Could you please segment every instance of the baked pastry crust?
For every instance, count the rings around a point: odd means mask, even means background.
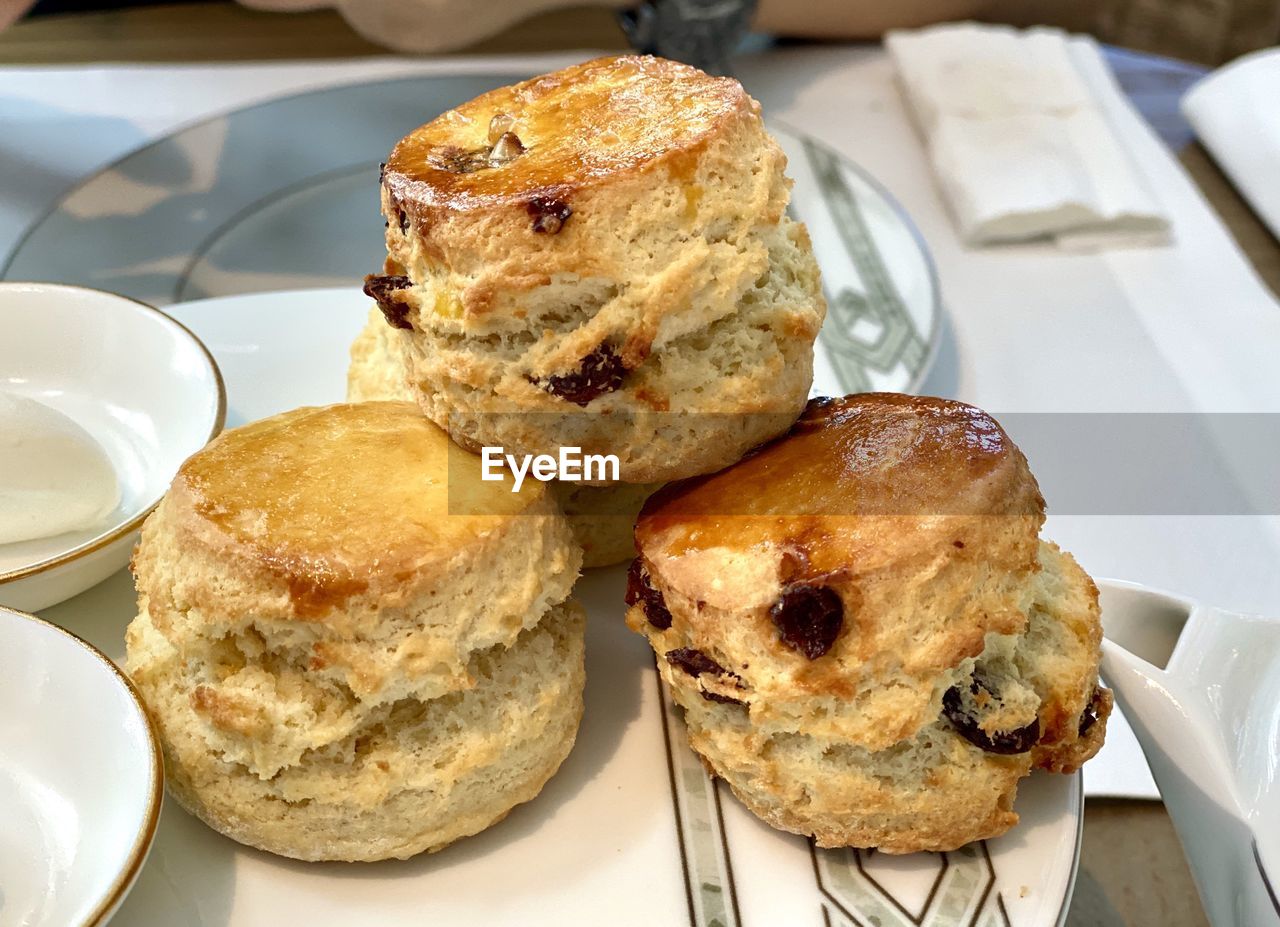
[[[835,400],[814,400],[789,434],[722,472],[670,485],[650,499],[637,522],[636,539],[647,567],[691,641],[713,640],[731,664],[750,664],[752,684],[762,703],[758,714],[789,722],[808,716],[815,698],[831,703],[828,723],[839,724],[842,734],[869,748],[887,747],[931,718],[934,677],[981,651],[987,633],[1015,633],[1025,622],[1029,579],[1037,569],[1037,533],[1043,518],[1043,500],[1022,454],[986,413],[959,403],[893,394],[863,394]],[[849,618],[824,658],[816,661],[779,644],[770,610],[785,589],[811,584],[837,590]]]
[[[1038,538],[1044,502],[1022,454],[993,419],[973,407],[945,400],[865,393],[836,400],[814,400],[790,433],[727,470],[666,487],[648,501],[635,529],[640,558],[634,568],[628,625],[648,637],[671,693],[686,709],[691,743],[752,809],[775,825],[816,836],[822,845],[878,846],[889,852],[950,848],[1004,831],[1018,819],[1011,808],[1018,780],[1033,768],[1072,771],[1096,752],[1102,741],[1111,696],[1096,683],[1101,636],[1096,587],[1070,556]]]
[[[438,231],[440,221],[458,215],[504,217],[513,210],[524,219],[529,199],[539,196],[570,201],[588,190],[660,167],[676,174],[691,173],[701,151],[734,120],[757,115],[759,108],[735,79],[711,76],[691,66],[652,56],[629,55],[599,58],[479,96],[409,134],[395,146],[385,165],[383,181],[395,207],[403,209],[425,239],[444,254],[449,244]],[[478,167],[458,169],[459,156],[494,146],[489,129],[496,113],[513,116],[511,128],[525,150],[499,170]]]
[[[156,511],[146,522],[132,563],[138,591],[158,628],[171,639],[236,636],[249,632],[308,643],[310,668],[366,697],[399,692],[431,699],[462,685],[472,651],[512,642],[522,629],[536,623],[548,606],[569,596],[582,558],[569,527],[544,485],[530,480],[513,494],[508,483],[479,481],[479,463],[407,403],[364,403],[300,409],[223,433],[183,465]]]
[[[595,568],[630,562],[635,557],[634,526],[644,502],[660,488],[660,484],[637,484],[623,483],[600,487],[554,481],[548,485],[569,521],[576,539],[583,549],[583,568]]]
[[[281,618],[346,621],[345,606],[375,599],[379,607],[401,604],[430,590],[460,551],[481,548],[526,523],[514,516],[531,516],[527,526],[564,527],[543,483],[528,481],[514,494],[509,477],[499,482],[481,481],[478,463],[408,402],[378,402],[301,408],[224,433],[182,465],[143,537],[162,532],[188,563],[197,558],[211,575],[228,572],[263,586],[258,598],[243,600],[219,590],[192,588],[188,596],[208,620],[226,620],[236,611]],[[164,555],[163,546],[146,544],[134,555],[140,590],[158,601],[174,593],[149,587],[153,558]]]
[[[427,415],[471,448],[494,444],[521,454],[553,453],[564,445],[619,455],[624,483],[657,482],[718,469],[788,427],[803,406],[812,377],[812,347],[826,310],[807,233],[784,215],[789,193],[784,154],[764,130],[757,104],[731,79],[713,78],[685,65],[640,55],[597,60],[484,95],[414,131],[392,151],[382,181],[388,259],[386,274],[367,281],[409,370],[405,382]],[[511,157],[493,161],[485,153],[493,120],[503,120],[520,147]]]
[[[429,581],[431,569],[452,558],[459,548],[487,537],[505,518],[547,510],[545,486],[534,482],[512,493],[510,480],[482,482],[477,466],[450,466],[451,457],[466,455],[412,406],[401,402],[298,409],[244,426],[217,439],[182,465],[170,490],[167,512],[182,535],[252,569],[274,574],[288,589],[295,614],[302,619],[317,614],[355,594],[404,595],[417,591],[405,578]]]

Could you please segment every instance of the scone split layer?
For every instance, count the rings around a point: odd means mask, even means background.
[[[410,403],[370,403],[299,410],[228,432],[186,463],[144,530],[134,561],[141,610],[128,635],[129,667],[162,731],[175,794],[217,828],[244,842],[297,858],[370,859],[421,852],[480,829],[537,792],[571,746],[581,708],[582,622],[568,596],[581,559],[567,524],[540,483],[511,494],[509,485],[480,482],[478,461],[456,447]],[[481,508],[495,515],[451,515],[450,505]],[[392,810],[397,796],[417,810]],[[415,772],[417,760],[428,754],[437,759]],[[502,727],[484,726],[506,712]]]
[[[776,826],[815,836],[822,845],[877,846],[889,852],[947,849],[1006,831],[1017,819],[1012,807],[1018,781],[1034,767],[1072,771],[1100,747],[1111,697],[1096,685],[1100,635],[1096,588],[1070,557],[1038,539],[1043,502],[1021,454],[990,416],[958,403],[880,394],[814,402],[789,435],[719,474],[668,487],[649,501],[636,529],[640,557],[632,571],[628,623],[649,638],[670,691],[685,708],[692,745],[749,807]]]
[[[271,739],[307,743],[295,761],[264,777],[250,757],[239,763],[220,712],[221,697],[209,670],[227,672],[228,664],[207,663],[227,656],[178,648],[157,631],[146,611],[129,628],[129,671],[157,720],[162,736],[170,792],[183,806],[217,830],[245,844],[296,859],[366,861],[406,857],[439,849],[502,820],[514,806],[533,799],[570,753],[582,713],[584,615],[575,602],[556,605],[536,626],[522,632],[510,647],[498,646],[477,653],[468,664],[469,686],[433,699],[362,703],[340,690],[310,692],[306,701],[290,704],[290,717],[273,722]],[[239,687],[234,710],[276,711],[294,679],[261,674],[252,687]],[[305,728],[321,724],[328,732],[319,738]]]

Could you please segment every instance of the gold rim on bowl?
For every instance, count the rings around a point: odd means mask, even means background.
[[[9,614],[50,628],[74,642],[107,667],[124,687],[144,722],[149,750],[151,786],[143,822],[128,853],[124,864],[104,896],[80,927],[101,927],[115,910],[136,880],[156,835],[163,800],[164,782],[163,759],[156,727],[137,689],[127,674],[99,649],[73,632],[33,614],[1,605],[0,614]]]
[[[49,289],[75,290],[108,296],[134,304],[158,316],[165,322],[175,327],[193,342],[203,355],[213,375],[217,396],[217,407],[212,427],[205,444],[218,436],[225,424],[227,409],[227,397],[224,379],[213,355],[199,338],[185,325],[163,311],[140,300],[103,290],[70,284],[23,281],[2,281],[0,287],[34,286]],[[160,495],[136,514],[122,523],[70,550],[18,569],[0,573],[0,585],[37,575],[95,553],[135,531],[157,506],[164,494],[163,489]]]

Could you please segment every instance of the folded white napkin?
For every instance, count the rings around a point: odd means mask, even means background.
[[[884,42],[923,135],[934,172],[964,239],[973,245],[1046,238],[1066,247],[1082,249],[1167,243],[1170,223],[1106,118],[1096,93],[1118,94],[1093,41],[1047,28],[1021,29],[964,23],[888,33]]]
[[[1265,221],[1275,235],[1280,239],[1280,49],[1271,48],[1247,55],[1214,72],[1196,84],[1183,98],[1181,108],[1200,140],[1261,218]]]

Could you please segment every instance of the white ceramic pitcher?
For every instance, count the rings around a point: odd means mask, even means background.
[[[1130,583],[1101,581],[1104,632],[1102,672],[1139,739],[1189,859],[1206,912],[1215,927],[1280,927],[1280,620],[1227,612]]]

